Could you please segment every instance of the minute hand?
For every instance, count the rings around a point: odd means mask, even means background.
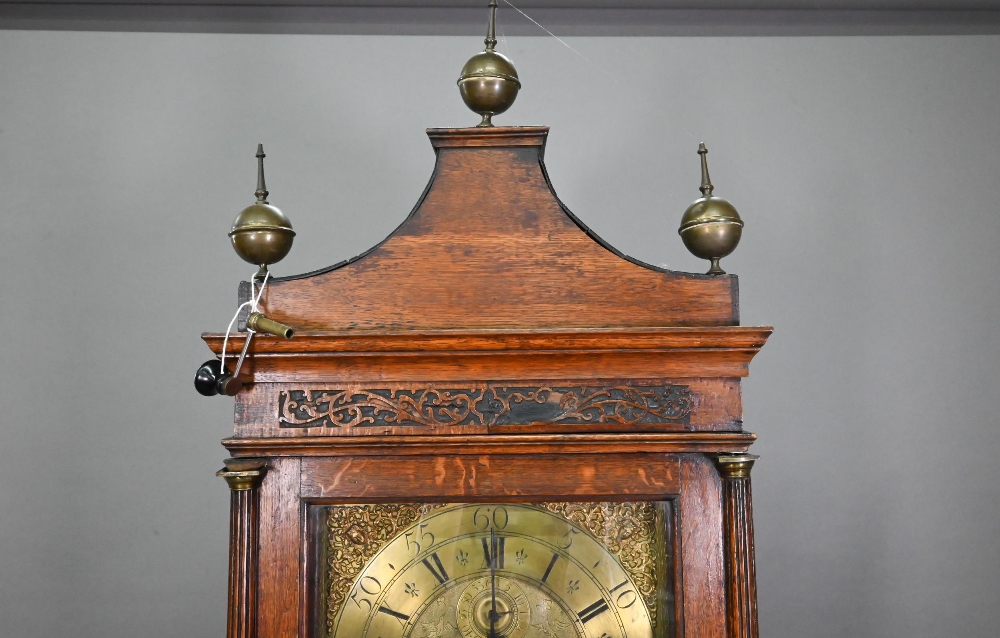
[[[496,585],[497,553],[497,542],[495,530],[491,529],[490,550],[490,567],[491,589],[491,610],[489,614],[490,626],[489,638],[497,638],[496,629],[496,623],[501,616],[497,613],[496,604]]]

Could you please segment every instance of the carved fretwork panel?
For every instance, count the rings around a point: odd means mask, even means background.
[[[237,431],[248,436],[342,436],[567,432],[739,431],[739,381],[735,379],[619,380],[558,380],[554,381],[402,383],[255,384],[237,399]]]
[[[652,386],[610,385],[534,385],[516,386],[488,383],[468,388],[430,388],[400,389],[386,388],[294,390],[280,392],[278,421],[283,428],[327,427],[340,428],[394,426],[424,427],[429,426],[498,426],[566,423],[638,425],[649,424],[671,424],[682,427],[688,423],[694,397],[687,386],[667,384]]]

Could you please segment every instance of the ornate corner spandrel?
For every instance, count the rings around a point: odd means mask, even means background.
[[[657,622],[659,601],[658,575],[665,572],[667,557],[663,540],[657,536],[657,529],[663,526],[656,503],[644,501],[612,503],[587,503],[569,502],[541,503],[540,506],[586,529],[596,538],[602,541],[631,577],[648,609],[654,628]]]
[[[416,522],[425,514],[435,509],[446,506],[443,504],[362,504],[332,506],[328,508],[324,530],[326,559],[325,564],[326,575],[325,600],[324,604],[327,632],[332,632],[337,617],[350,592],[354,580],[374,556],[404,529]]]
[[[447,503],[416,504],[412,503],[337,505],[327,507],[321,542],[324,549],[321,622],[325,623],[327,635],[331,634],[342,608],[347,602],[356,579],[374,557],[396,537],[425,516],[436,510],[454,505]],[[665,524],[657,502],[638,501],[634,502],[540,502],[531,506],[549,511],[582,528],[606,546],[634,582],[655,626],[660,599],[658,587],[658,576],[667,572],[665,544],[658,534]]]

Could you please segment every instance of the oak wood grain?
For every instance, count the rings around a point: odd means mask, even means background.
[[[473,379],[506,380],[529,379],[637,379],[650,378],[745,377],[750,362],[765,342],[772,329],[729,327],[708,329],[652,328],[633,331],[594,330],[557,331],[527,334],[522,331],[485,333],[479,332],[417,333],[410,338],[400,334],[298,334],[290,342],[266,337],[253,339],[243,371],[255,383],[377,381],[457,381]],[[222,351],[223,335],[207,334],[202,336],[217,355]],[[228,340],[229,354],[236,355],[243,346],[244,334]]]
[[[677,456],[651,454],[605,455],[586,454],[575,456],[569,461],[557,455],[528,457],[495,453],[478,455],[445,455],[410,457],[308,458],[302,460],[302,496],[311,499],[346,500],[421,500],[426,499],[543,500],[550,498],[561,500],[617,499],[628,497],[657,497],[673,495],[679,491],[679,470]]]
[[[258,594],[258,638],[291,638],[299,635],[300,624],[301,588],[300,558],[302,553],[301,510],[299,491],[301,462],[299,458],[272,458],[269,462],[269,470],[260,488],[260,527],[259,566],[260,582]]]
[[[681,495],[678,500],[680,527],[682,599],[683,629],[681,635],[687,638],[726,638],[727,630],[725,572],[723,556],[723,526],[721,482],[712,462],[704,455],[685,455],[681,465]]]
[[[249,352],[257,354],[356,353],[409,353],[426,355],[435,353],[529,351],[558,352],[589,352],[635,350],[695,351],[721,349],[760,350],[773,329],[769,327],[727,326],[723,327],[693,327],[664,325],[642,327],[522,329],[490,329],[459,328],[448,330],[378,330],[298,332],[292,340],[286,340],[268,335],[257,336]],[[203,337],[216,354],[220,354],[224,333],[203,333]],[[230,335],[228,352],[238,354],[242,347],[244,332]]]
[[[757,604],[751,480],[748,472],[745,476],[728,471],[720,464],[723,485],[724,537],[726,576],[727,628],[728,638],[758,638],[758,615]]]
[[[560,203],[550,185],[542,160],[547,129],[496,128],[488,132],[472,129],[444,129],[429,132],[438,156],[431,181],[417,206],[393,234],[370,252],[330,269],[297,277],[272,280],[262,304],[270,317],[304,331],[356,329],[523,328],[629,326],[717,326],[738,324],[737,281],[731,274],[714,277],[670,272],[628,259],[603,242]]]
[[[254,488],[243,490],[232,490],[231,497],[229,574],[228,610],[226,638],[257,638],[257,613],[256,594],[258,582],[258,533],[259,527],[258,490]]]
[[[505,454],[534,455],[563,454],[603,454],[612,455],[642,452],[668,453],[687,452],[745,452],[757,437],[750,432],[679,432],[650,434],[528,434],[506,435],[345,437],[247,438],[227,438],[221,442],[234,457],[277,456],[311,457],[322,456],[415,456],[440,454],[473,455],[489,454],[501,448]]]

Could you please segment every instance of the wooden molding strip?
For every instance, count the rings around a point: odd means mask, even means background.
[[[432,352],[460,353],[465,352],[529,351],[588,352],[615,350],[659,350],[760,349],[772,331],[771,327],[720,326],[716,327],[595,328],[552,330],[474,330],[297,332],[293,339],[285,340],[265,335],[256,339],[250,350],[251,354],[364,353],[405,353],[422,354]],[[204,333],[202,337],[216,355],[221,353],[224,333]],[[246,333],[231,334],[227,347],[230,353],[240,353]]]
[[[610,453],[629,454],[694,452],[738,453],[747,451],[756,438],[756,434],[745,432],[672,432],[649,434],[595,434],[573,435],[540,434],[448,436],[319,437],[253,438],[228,438],[221,441],[234,457],[275,456],[405,456],[435,454],[463,455],[578,454]]]
[[[524,126],[526,127],[458,128],[441,128],[427,129],[427,133],[434,148],[461,147],[499,147],[522,146],[544,146],[550,128],[543,126]]]
[[[324,382],[336,380],[365,381],[429,381],[534,379],[669,378],[734,378],[747,376],[749,361],[757,354],[771,332],[770,328],[721,327],[608,330],[477,332],[453,331],[401,333],[303,333],[288,341],[266,336],[253,339],[243,371],[256,383]],[[207,334],[202,336],[216,355],[221,355],[223,334]],[[237,356],[243,345],[245,333],[229,338],[227,355]]]

